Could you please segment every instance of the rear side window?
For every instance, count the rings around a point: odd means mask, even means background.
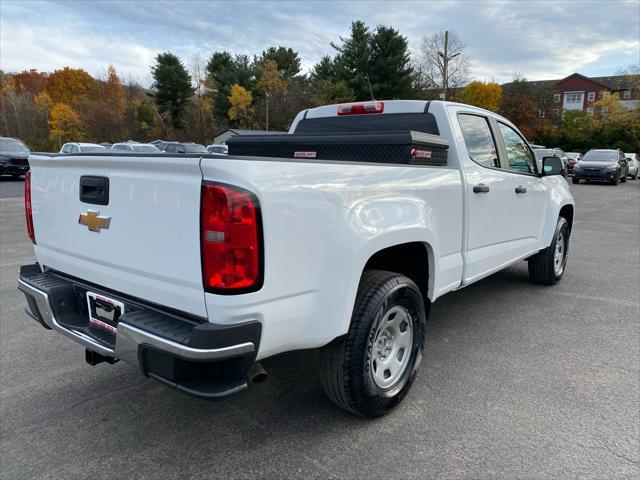
[[[536,165],[535,157],[531,150],[521,136],[514,130],[510,127],[502,123],[498,123],[499,129],[504,141],[510,170],[523,173],[536,174]],[[559,157],[563,152],[558,149],[555,155]]]
[[[168,144],[165,151],[169,153],[173,153],[176,152],[176,145],[174,144]]]
[[[459,114],[458,119],[463,135],[466,147],[470,157],[474,162],[486,167],[494,167],[499,168],[499,163],[495,143],[487,119],[481,116],[469,114]]]

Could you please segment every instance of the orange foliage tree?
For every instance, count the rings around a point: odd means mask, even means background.
[[[62,70],[56,70],[49,76],[46,88],[47,92],[55,103],[62,103],[70,105],[80,99],[87,96],[90,92],[94,91],[97,86],[97,81],[85,71],[81,69],[73,69],[65,66]]]

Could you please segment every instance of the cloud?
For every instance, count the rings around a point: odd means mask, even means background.
[[[148,84],[150,80],[149,67],[157,53],[170,50],[186,61],[196,53],[206,58],[214,51],[223,50],[250,55],[258,54],[272,44],[289,46],[299,52],[306,70],[324,55],[335,53],[329,44],[348,34],[351,21],[360,19],[373,28],[380,24],[394,27],[407,37],[413,51],[418,51],[423,37],[444,29],[454,30],[467,44],[467,54],[472,60],[472,73],[475,78],[509,81],[516,71],[531,79],[560,78],[576,71],[589,75],[609,74],[638,60],[640,45],[640,10],[638,1],[603,2],[471,1],[422,2],[381,2],[363,1],[341,2],[301,2],[293,1],[179,2],[171,1],[17,2],[3,0],[0,18],[0,67],[11,72],[31,68],[51,70],[67,65],[84,68],[94,75],[103,72],[110,63],[123,75],[132,76]]]

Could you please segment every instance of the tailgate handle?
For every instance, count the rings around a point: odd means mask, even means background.
[[[80,179],[80,188],[79,193],[81,202],[98,205],[108,205],[109,197],[109,180],[107,177],[91,176],[82,176]]]

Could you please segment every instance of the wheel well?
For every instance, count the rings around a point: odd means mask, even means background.
[[[573,220],[574,214],[574,209],[573,205],[566,205],[561,208],[559,215],[560,216],[564,218],[565,218],[568,223],[569,227],[569,231],[571,231],[572,227]]]
[[[429,256],[427,247],[424,243],[418,242],[412,242],[386,248],[374,254],[366,263],[364,270],[383,270],[403,274],[410,278],[416,283],[420,290],[425,301],[429,300]]]

